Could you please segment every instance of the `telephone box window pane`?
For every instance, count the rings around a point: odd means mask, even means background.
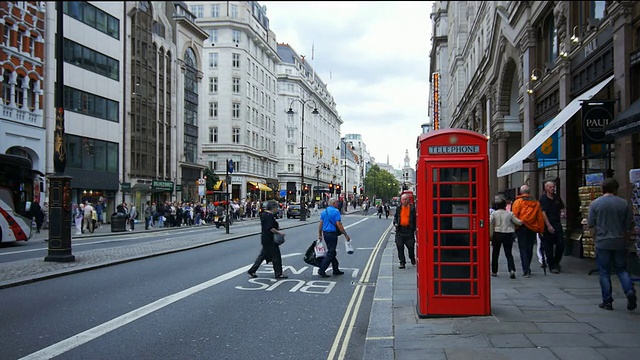
[[[473,201],[471,202],[472,206],[472,214],[477,214],[477,208],[476,204],[477,205],[476,201]]]
[[[469,263],[471,259],[471,251],[468,249],[457,249],[453,250],[449,249],[441,249],[441,263],[452,262],[460,262]]]
[[[475,233],[472,233],[472,246],[476,247],[477,245],[477,233],[473,232]]]
[[[434,281],[434,291],[435,295],[440,295],[440,283],[436,281],[435,283]]]
[[[476,168],[472,168],[471,170],[472,176],[472,181],[475,182],[476,180],[476,170],[477,170]]]
[[[439,275],[439,267],[438,265],[434,265],[434,279],[438,279],[440,278]]]
[[[442,272],[441,279],[471,279],[471,273],[469,265],[459,265],[457,266],[442,266]]]
[[[466,247],[470,246],[470,233],[440,233],[441,241],[440,246],[462,246]]]
[[[477,251],[478,250],[474,249],[472,251],[473,256],[473,260],[471,261],[476,262],[478,261],[477,256]]]
[[[433,245],[436,247],[438,247],[440,242],[440,234],[438,233],[434,233],[433,236]]]
[[[437,191],[438,185],[434,184],[433,187],[432,191],[432,195],[433,197],[437,197]]]
[[[443,184],[439,186],[441,191],[440,194],[440,198],[469,198],[469,184]]]
[[[478,267],[477,265],[473,265],[472,268],[473,275],[473,279],[478,279]]]
[[[471,284],[467,282],[442,282],[442,295],[471,295]]]
[[[435,200],[433,202],[433,214],[439,214],[438,209],[438,202],[439,201]]]
[[[434,182],[434,183],[438,182],[438,169],[434,168],[432,171],[432,182]]]
[[[434,263],[438,263],[439,261],[439,249],[434,249]],[[437,268],[437,265],[436,266]]]
[[[441,168],[440,171],[440,175],[439,182],[469,182],[469,168]]]
[[[442,230],[470,230],[469,223],[469,217],[467,216],[463,217],[459,216],[453,217],[440,217],[441,227]]]
[[[477,198],[477,191],[476,186],[472,186],[472,193],[471,197],[473,198]]]
[[[478,295],[478,286],[477,282],[473,282],[473,291],[472,295]]]

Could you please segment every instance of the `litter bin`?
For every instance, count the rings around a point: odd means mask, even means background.
[[[125,232],[126,230],[126,218],[125,214],[118,213],[114,213],[111,217],[111,232]]]

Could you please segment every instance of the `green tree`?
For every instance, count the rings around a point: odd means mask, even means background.
[[[365,190],[365,194],[372,200],[377,198],[381,198],[385,201],[389,201],[393,196],[398,196],[400,187],[398,180],[393,175],[387,171],[382,169],[377,165],[373,165],[368,171],[364,180]]]
[[[214,187],[216,183],[220,180],[218,176],[213,170],[209,168],[205,168],[203,172],[203,175],[206,179],[206,190],[214,190]]]

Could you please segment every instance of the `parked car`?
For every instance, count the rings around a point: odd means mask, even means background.
[[[276,220],[277,219],[280,219],[284,217],[284,212],[282,208],[282,204],[279,204],[278,210],[275,215]],[[266,208],[267,202],[263,202],[261,205],[261,208],[260,213],[267,210]]]
[[[290,204],[287,210],[287,218],[293,218],[300,217],[301,215],[301,205],[299,204]],[[310,211],[307,207],[306,212],[307,217],[311,216],[310,215]]]

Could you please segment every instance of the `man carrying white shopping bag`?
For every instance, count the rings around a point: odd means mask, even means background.
[[[345,237],[346,241],[350,241],[350,237],[346,232],[341,222],[341,214],[337,207],[339,201],[335,198],[331,198],[328,203],[329,206],[321,213],[318,231],[318,243],[324,239],[327,249],[327,253],[320,265],[318,272],[321,277],[326,278],[331,275],[326,274],[326,270],[331,263],[334,275],[341,275],[345,273],[339,270],[339,263],[336,256],[336,252],[338,237],[342,233]]]

